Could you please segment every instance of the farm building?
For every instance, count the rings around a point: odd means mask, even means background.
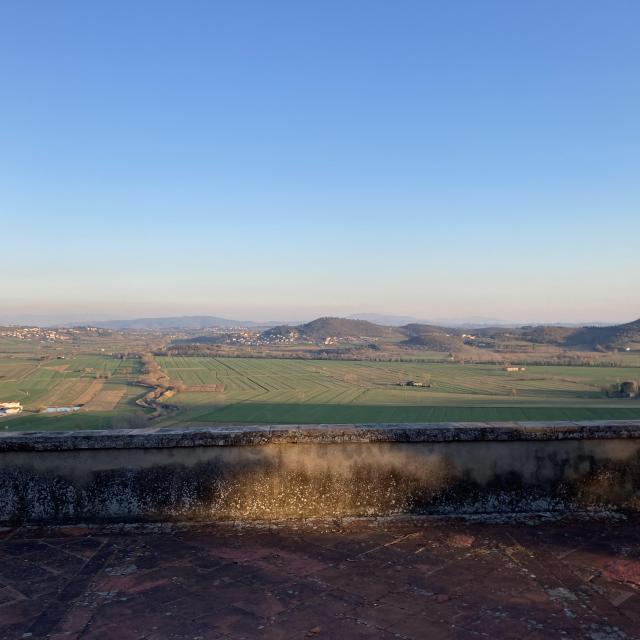
[[[526,369],[525,367],[509,366],[508,366],[503,369],[507,372],[514,372],[525,371]]]
[[[0,417],[5,416],[12,415],[16,415],[22,412],[23,408],[20,402],[5,402],[0,404]]]
[[[79,406],[60,406],[58,407],[46,407],[40,411],[43,413],[70,413],[76,411],[78,411],[82,408]]]
[[[637,398],[640,394],[640,383],[635,381],[624,381],[626,382],[619,383],[615,385],[613,390],[607,392],[607,397],[618,398]]]
[[[432,385],[428,382],[426,382],[411,380],[409,380],[403,384],[403,386],[420,387],[429,387]]]

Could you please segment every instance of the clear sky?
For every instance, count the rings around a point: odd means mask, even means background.
[[[478,316],[525,321],[623,321],[640,317],[640,4],[637,0],[433,1],[426,0],[218,1],[57,1],[3,0],[0,4],[0,317],[37,315],[76,319],[209,313],[247,319],[290,319],[364,312],[408,314],[424,318]]]

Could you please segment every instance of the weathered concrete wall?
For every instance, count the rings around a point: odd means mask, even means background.
[[[1,434],[0,439],[0,521],[7,523],[40,522],[249,519],[410,514],[493,513],[571,510],[640,510],[640,423],[539,424],[407,425],[246,428],[214,428],[197,430],[153,430],[120,432],[45,434]]]

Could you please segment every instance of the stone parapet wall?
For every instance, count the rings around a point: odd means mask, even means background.
[[[552,423],[466,423],[410,425],[222,426],[189,429],[160,429],[0,434],[0,522],[13,524],[24,523],[239,520],[427,514],[481,514],[559,511],[640,511],[640,422]]]

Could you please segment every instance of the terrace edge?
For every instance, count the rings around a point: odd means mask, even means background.
[[[200,447],[226,447],[313,443],[322,444],[365,443],[412,443],[516,441],[629,439],[640,439],[640,420],[625,421],[493,422],[411,423],[320,424],[312,425],[222,425],[194,427],[150,428],[123,430],[101,430],[0,432],[0,452],[23,451],[67,451],[93,449],[138,449]]]

